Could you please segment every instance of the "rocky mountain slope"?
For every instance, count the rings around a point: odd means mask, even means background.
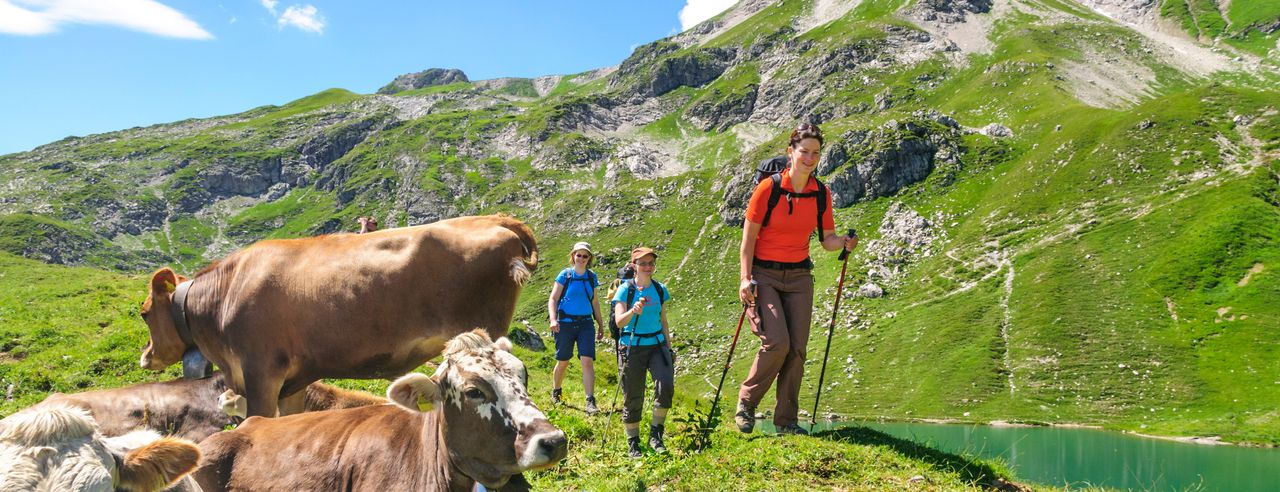
[[[735,297],[738,228],[754,162],[781,152],[787,130],[801,119],[821,123],[828,138],[820,174],[831,187],[840,226],[856,226],[865,241],[852,261],[821,412],[860,416],[1091,423],[1170,434],[1218,434],[1233,440],[1280,441],[1278,348],[1267,328],[1276,326],[1280,227],[1280,128],[1280,8],[1264,1],[854,0],[743,0],[732,9],[680,35],[639,47],[617,66],[574,75],[473,81],[458,70],[432,69],[399,77],[374,95],[333,89],[277,107],[58,141],[25,153],[0,156],[0,249],[42,260],[133,271],[170,263],[187,272],[254,240],[354,230],[355,216],[377,215],[385,226],[417,224],[458,215],[508,211],[535,226],[550,266],[539,270],[537,286],[549,282],[567,245],[585,238],[602,250],[602,272],[617,266],[629,248],[642,242],[661,250],[660,274],[680,303],[675,314],[685,389],[710,392],[708,369],[720,366],[737,312]],[[818,256],[819,323],[828,321],[838,263]],[[542,330],[545,291],[528,288],[516,318]],[[809,352],[814,373],[826,338],[816,324]],[[745,350],[733,369],[739,380],[752,351]]]

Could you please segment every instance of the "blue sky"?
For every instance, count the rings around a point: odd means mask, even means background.
[[[446,1],[205,0],[0,0],[0,154],[22,151],[72,135],[85,135],[190,118],[230,114],[268,104],[281,104],[333,87],[369,94],[399,75],[432,67],[461,68],[472,79],[574,73],[619,63],[637,46],[678,32],[729,7],[735,0]]]

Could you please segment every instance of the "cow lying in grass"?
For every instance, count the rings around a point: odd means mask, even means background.
[[[398,378],[386,391],[393,404],[300,414],[277,418],[251,417],[235,430],[216,434],[199,444],[204,456],[194,476],[206,492],[229,490],[471,490],[477,481],[490,489],[525,485],[521,472],[553,466],[567,455],[566,435],[551,424],[529,399],[526,388],[527,374],[523,364],[510,352],[510,342],[503,338],[493,344],[482,329],[453,338],[444,351],[444,359],[432,377],[415,373]]]
[[[280,402],[295,396],[310,383],[325,378],[387,378],[407,373],[440,353],[448,339],[479,326],[495,338],[507,334],[521,287],[537,266],[537,244],[529,227],[514,218],[499,215],[455,218],[421,226],[381,230],[364,234],[339,234],[297,239],[260,241],[211,265],[189,280],[164,267],[152,275],[149,294],[140,311],[151,335],[139,361],[144,368],[159,370],[179,362],[188,349],[196,348],[226,373],[228,387],[246,398],[249,415],[277,416]]]
[[[106,492],[119,491],[158,491],[179,480],[197,465],[200,454],[195,444],[187,440],[161,437],[155,431],[139,431],[108,439],[100,433],[94,420],[84,409],[53,405],[32,407],[0,420],[0,491],[77,491]],[[189,483],[175,490],[199,490]]]
[[[234,424],[233,416],[245,417],[244,400],[229,395],[223,372],[216,372],[212,377],[195,380],[175,380],[69,394],[54,393],[36,406],[71,406],[87,410],[97,422],[100,432],[106,436],[119,436],[135,430],[148,429],[197,442]],[[386,403],[386,399],[366,393],[345,390],[317,382],[307,386],[304,409],[292,412],[325,410]]]

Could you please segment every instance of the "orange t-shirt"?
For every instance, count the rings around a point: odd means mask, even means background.
[[[768,226],[761,228],[757,238],[754,253],[755,257],[764,260],[792,263],[802,261],[809,257],[809,237],[817,226],[817,201],[820,197],[792,199],[790,208],[785,192],[780,198],[772,213]],[[762,223],[768,206],[768,201],[772,186],[772,179],[765,179],[759,183],[753,192],[745,212],[745,220],[758,224]],[[822,230],[835,230],[830,193],[826,195],[826,210],[822,218]],[[791,190],[790,170],[781,171],[781,185],[784,190]],[[811,177],[803,190],[804,193],[815,192],[819,189],[816,180]]]

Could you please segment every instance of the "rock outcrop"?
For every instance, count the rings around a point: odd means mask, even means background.
[[[452,84],[458,82],[470,82],[463,71],[455,69],[432,68],[419,72],[401,75],[397,77],[391,82],[377,91],[378,94],[393,94],[404,91],[428,87]]]

